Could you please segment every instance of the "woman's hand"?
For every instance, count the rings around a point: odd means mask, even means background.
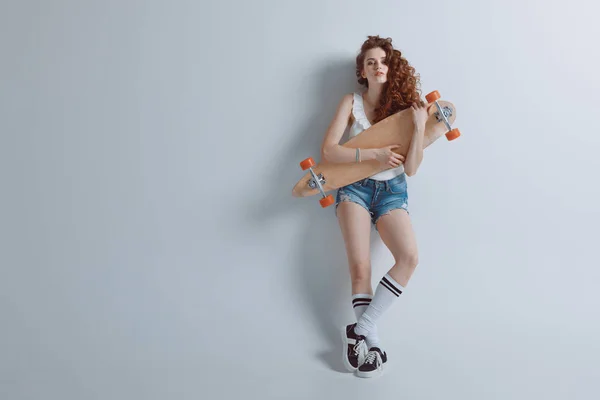
[[[405,157],[403,155],[393,152],[392,149],[400,146],[395,145],[391,145],[381,148],[377,149],[373,149],[374,158],[379,161],[382,166],[388,166],[394,168],[398,167],[405,161]]]
[[[420,132],[424,132],[425,126],[428,116],[427,109],[429,105],[422,101],[418,101],[420,102],[415,103],[411,106],[412,110],[412,119],[415,126]]]

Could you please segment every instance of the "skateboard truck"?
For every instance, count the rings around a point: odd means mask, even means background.
[[[311,167],[310,171],[313,177],[308,183],[308,185],[312,190],[320,186],[322,190],[322,185],[326,183],[326,181],[323,176],[323,174],[319,174],[317,177]]]
[[[319,201],[323,208],[327,207],[335,203],[335,200],[332,195],[326,195],[322,185],[327,182],[322,174],[316,175],[312,167],[316,165],[315,161],[310,157],[300,162],[300,167],[304,170],[309,170],[311,174],[312,178],[307,182],[308,186],[312,189],[318,188],[321,193],[322,197]]]
[[[449,131],[445,134],[448,141],[453,140],[457,138],[461,135],[459,130],[456,128],[452,129],[448,119],[452,114],[452,109],[446,107],[442,108],[437,100],[441,98],[441,97],[438,91],[434,91],[426,95],[426,99],[428,103],[434,103],[438,110],[435,114],[438,122],[442,122],[443,121]]]
[[[452,114],[452,110],[451,108],[446,106],[446,107],[441,108],[438,102],[436,100],[435,104],[438,109],[439,112],[434,113],[435,117],[436,115],[437,122],[441,122],[443,121],[450,131],[451,127],[448,120],[448,119]]]

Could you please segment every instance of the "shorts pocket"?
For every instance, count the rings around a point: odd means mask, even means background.
[[[406,193],[407,189],[407,183],[404,179],[404,181],[397,183],[388,183],[386,191],[389,193],[394,194],[402,194]]]

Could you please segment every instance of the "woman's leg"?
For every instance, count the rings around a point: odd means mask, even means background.
[[[363,207],[355,203],[346,201],[339,204],[337,211],[338,220],[342,234],[344,240],[351,279],[352,289],[352,294],[368,294],[372,295],[371,280],[370,245],[371,217],[368,211]]]
[[[396,263],[381,280],[378,285],[371,303],[358,322],[355,330],[356,334],[365,336],[374,328],[377,320],[381,315],[385,311],[391,306],[404,290],[418,263],[417,248],[416,241],[408,213],[402,209],[395,209],[377,219],[377,228],[383,241],[393,254]]]
[[[337,210],[338,219],[345,245],[352,285],[352,306],[358,320],[371,301],[372,297],[371,278],[370,245],[371,219],[370,213],[361,205],[348,201],[339,202]],[[349,371],[355,371],[363,361],[367,350],[364,338],[360,339],[348,331],[348,325],[343,331],[344,349],[344,363]],[[371,330],[368,340],[378,343],[376,327]]]
[[[377,222],[377,229],[384,243],[388,248],[394,257],[395,263],[388,273],[391,277],[403,287],[406,287],[418,263],[418,249],[416,239],[409,215],[404,209],[394,209],[388,214],[381,216]]]
[[[395,264],[381,280],[377,287],[374,298],[359,320],[355,329],[356,335],[368,335],[371,330],[375,329],[378,318],[391,306],[404,290],[418,263],[416,241],[409,215],[406,210],[399,208],[382,215],[377,221],[377,228],[384,243],[390,250],[395,260]],[[382,365],[387,359],[387,355],[381,348],[371,348],[365,359],[364,363],[360,365],[357,372],[359,376],[364,377],[375,376],[381,372]]]
[[[340,202],[341,211],[338,208],[339,223],[345,242],[352,284],[352,305],[357,322],[372,301],[373,295],[371,280],[370,243],[371,220],[371,216],[363,207],[351,202]],[[369,347],[380,347],[380,343],[377,328],[374,326],[365,339]]]

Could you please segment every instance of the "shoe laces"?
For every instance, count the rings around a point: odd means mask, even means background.
[[[369,351],[365,359],[365,363],[372,364],[374,364],[377,358],[378,359],[380,357],[379,352],[375,351]]]
[[[362,352],[363,354],[367,351],[366,347],[366,343],[365,340],[359,339],[358,339],[356,344],[354,345],[353,350],[355,354],[360,355]]]

